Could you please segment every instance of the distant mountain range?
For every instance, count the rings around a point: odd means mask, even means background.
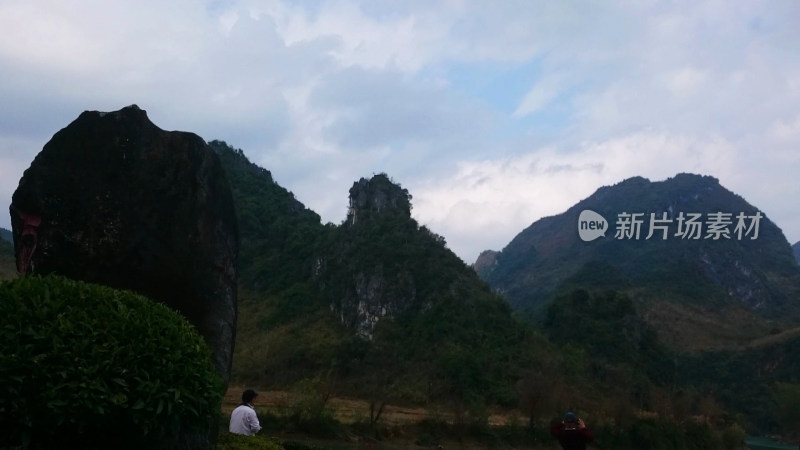
[[[800,268],[781,230],[755,207],[723,187],[713,177],[688,174],[680,174],[661,182],[653,182],[640,177],[630,178],[613,186],[603,187],[562,214],[538,220],[520,233],[500,252],[484,252],[474,266],[484,280],[504,296],[513,307],[536,317],[556,294],[578,287],[627,291],[644,308],[643,314],[670,342],[681,348],[701,348],[732,344],[764,333],[773,321],[797,322],[800,316]]]
[[[0,227],[0,240],[5,240],[5,241],[13,243],[13,235],[11,231],[4,228]]]
[[[355,182],[350,190],[348,216],[342,224],[321,225],[318,217],[273,180],[269,172],[249,162],[242,152],[216,140],[210,144],[220,155],[233,189],[241,228],[242,291],[234,377],[276,387],[323,373],[340,377],[341,388],[355,396],[406,401],[474,398],[507,405],[524,400],[517,390],[531,380],[538,403],[547,402],[561,379],[572,392],[583,392],[599,399],[594,407],[585,395],[582,401],[588,409],[634,397],[641,384],[615,381],[609,374],[630,373],[656,391],[662,383],[679,382],[683,387],[702,386],[760,423],[768,422],[769,387],[785,379],[798,358],[792,353],[797,299],[798,267],[781,231],[765,217],[760,218],[757,239],[753,230],[739,238],[705,239],[680,240],[674,223],[666,240],[648,242],[646,228],[637,240],[614,239],[618,213],[667,213],[667,220],[683,213],[728,212],[753,217],[759,210],[723,188],[715,178],[684,174],[657,184],[639,177],[602,189],[561,215],[540,220],[521,233],[501,252],[485,252],[474,267],[516,309],[547,316],[537,332],[512,319],[512,313],[445,247],[445,240],[410,218],[410,194],[383,174]],[[586,243],[578,237],[578,219],[582,210],[590,209],[609,220],[606,236]],[[728,378],[721,384],[708,375],[715,370],[749,373],[747,386]],[[741,352],[710,352],[695,360],[683,353],[684,349],[744,348]],[[571,348],[583,349],[585,369],[570,369]],[[771,356],[763,362],[750,350],[755,342]],[[736,399],[736,392],[747,392],[747,403]],[[674,349],[665,352],[663,340]],[[690,373],[677,368],[692,365]],[[775,372],[757,369],[770,366]]]
[[[13,243],[11,231],[0,227],[0,280],[13,278],[16,274],[16,265],[15,261]]]
[[[799,241],[792,246],[795,257],[799,264],[800,262],[800,241]]]

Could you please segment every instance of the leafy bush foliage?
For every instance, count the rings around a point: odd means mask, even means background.
[[[699,450],[729,448],[724,446],[721,434],[716,432],[706,423],[695,422],[690,420],[683,423],[677,423],[662,419],[647,418],[638,420],[631,428],[630,433],[632,448],[647,450],[682,450],[686,449]],[[740,446],[735,448],[741,448],[744,438],[739,441],[731,444]]]
[[[208,445],[209,435],[217,424],[222,393],[221,383],[212,363],[209,348],[189,323],[167,307],[135,294],[55,276],[21,278],[0,284],[0,405],[2,413],[0,446],[21,445],[32,448],[200,448]]]
[[[726,450],[734,450],[743,448],[747,435],[745,430],[741,425],[734,423],[724,429],[721,434],[721,439],[723,446]]]
[[[773,391],[774,400],[776,404],[776,413],[779,424],[787,430],[797,430],[800,426],[800,384],[781,382],[777,382]]]
[[[217,449],[222,450],[282,450],[284,447],[272,441],[265,436],[260,435],[250,436],[235,434],[227,432],[220,433]]]
[[[301,380],[293,389],[299,395],[294,404],[289,407],[289,416],[284,418],[284,427],[291,431],[295,431],[318,437],[334,437],[340,425],[333,415],[333,411],[327,404],[331,394],[330,387],[326,381],[319,378]]]

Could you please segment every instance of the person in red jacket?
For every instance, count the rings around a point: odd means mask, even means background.
[[[564,417],[563,421],[559,422],[553,424],[550,429],[551,435],[557,439],[564,450],[586,450],[586,444],[592,441],[592,435],[582,419],[578,418],[574,412],[567,412]]]

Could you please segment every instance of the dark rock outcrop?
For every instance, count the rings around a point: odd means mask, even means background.
[[[146,112],[133,105],[111,113],[86,111],[68,126],[54,135],[25,172],[13,197],[10,209],[18,270],[23,274],[57,273],[72,278],[138,292],[178,310],[200,331],[212,349],[217,367],[225,382],[229,379],[236,323],[238,230],[230,189],[217,156],[199,136],[191,133],[162,131],[148,119]]]
[[[353,224],[378,214],[396,214],[403,218],[410,218],[411,204],[410,205],[411,196],[407,190],[394,183],[386,174],[382,173],[374,176],[370,179],[362,178],[352,186],[349,192],[350,196],[349,208],[346,223]]]
[[[479,255],[472,267],[480,275],[490,273],[492,269],[497,262],[497,258],[498,252],[491,250],[483,250]]]

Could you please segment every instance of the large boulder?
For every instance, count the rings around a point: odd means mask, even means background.
[[[17,267],[21,274],[57,273],[71,278],[137,292],[172,307],[184,315],[201,333],[212,349],[217,368],[225,383],[229,378],[236,324],[238,231],[230,188],[216,154],[199,136],[191,133],[161,130],[148,119],[146,112],[133,105],[114,112],[86,111],[68,126],[54,135],[25,172],[12,198],[10,209]]]

